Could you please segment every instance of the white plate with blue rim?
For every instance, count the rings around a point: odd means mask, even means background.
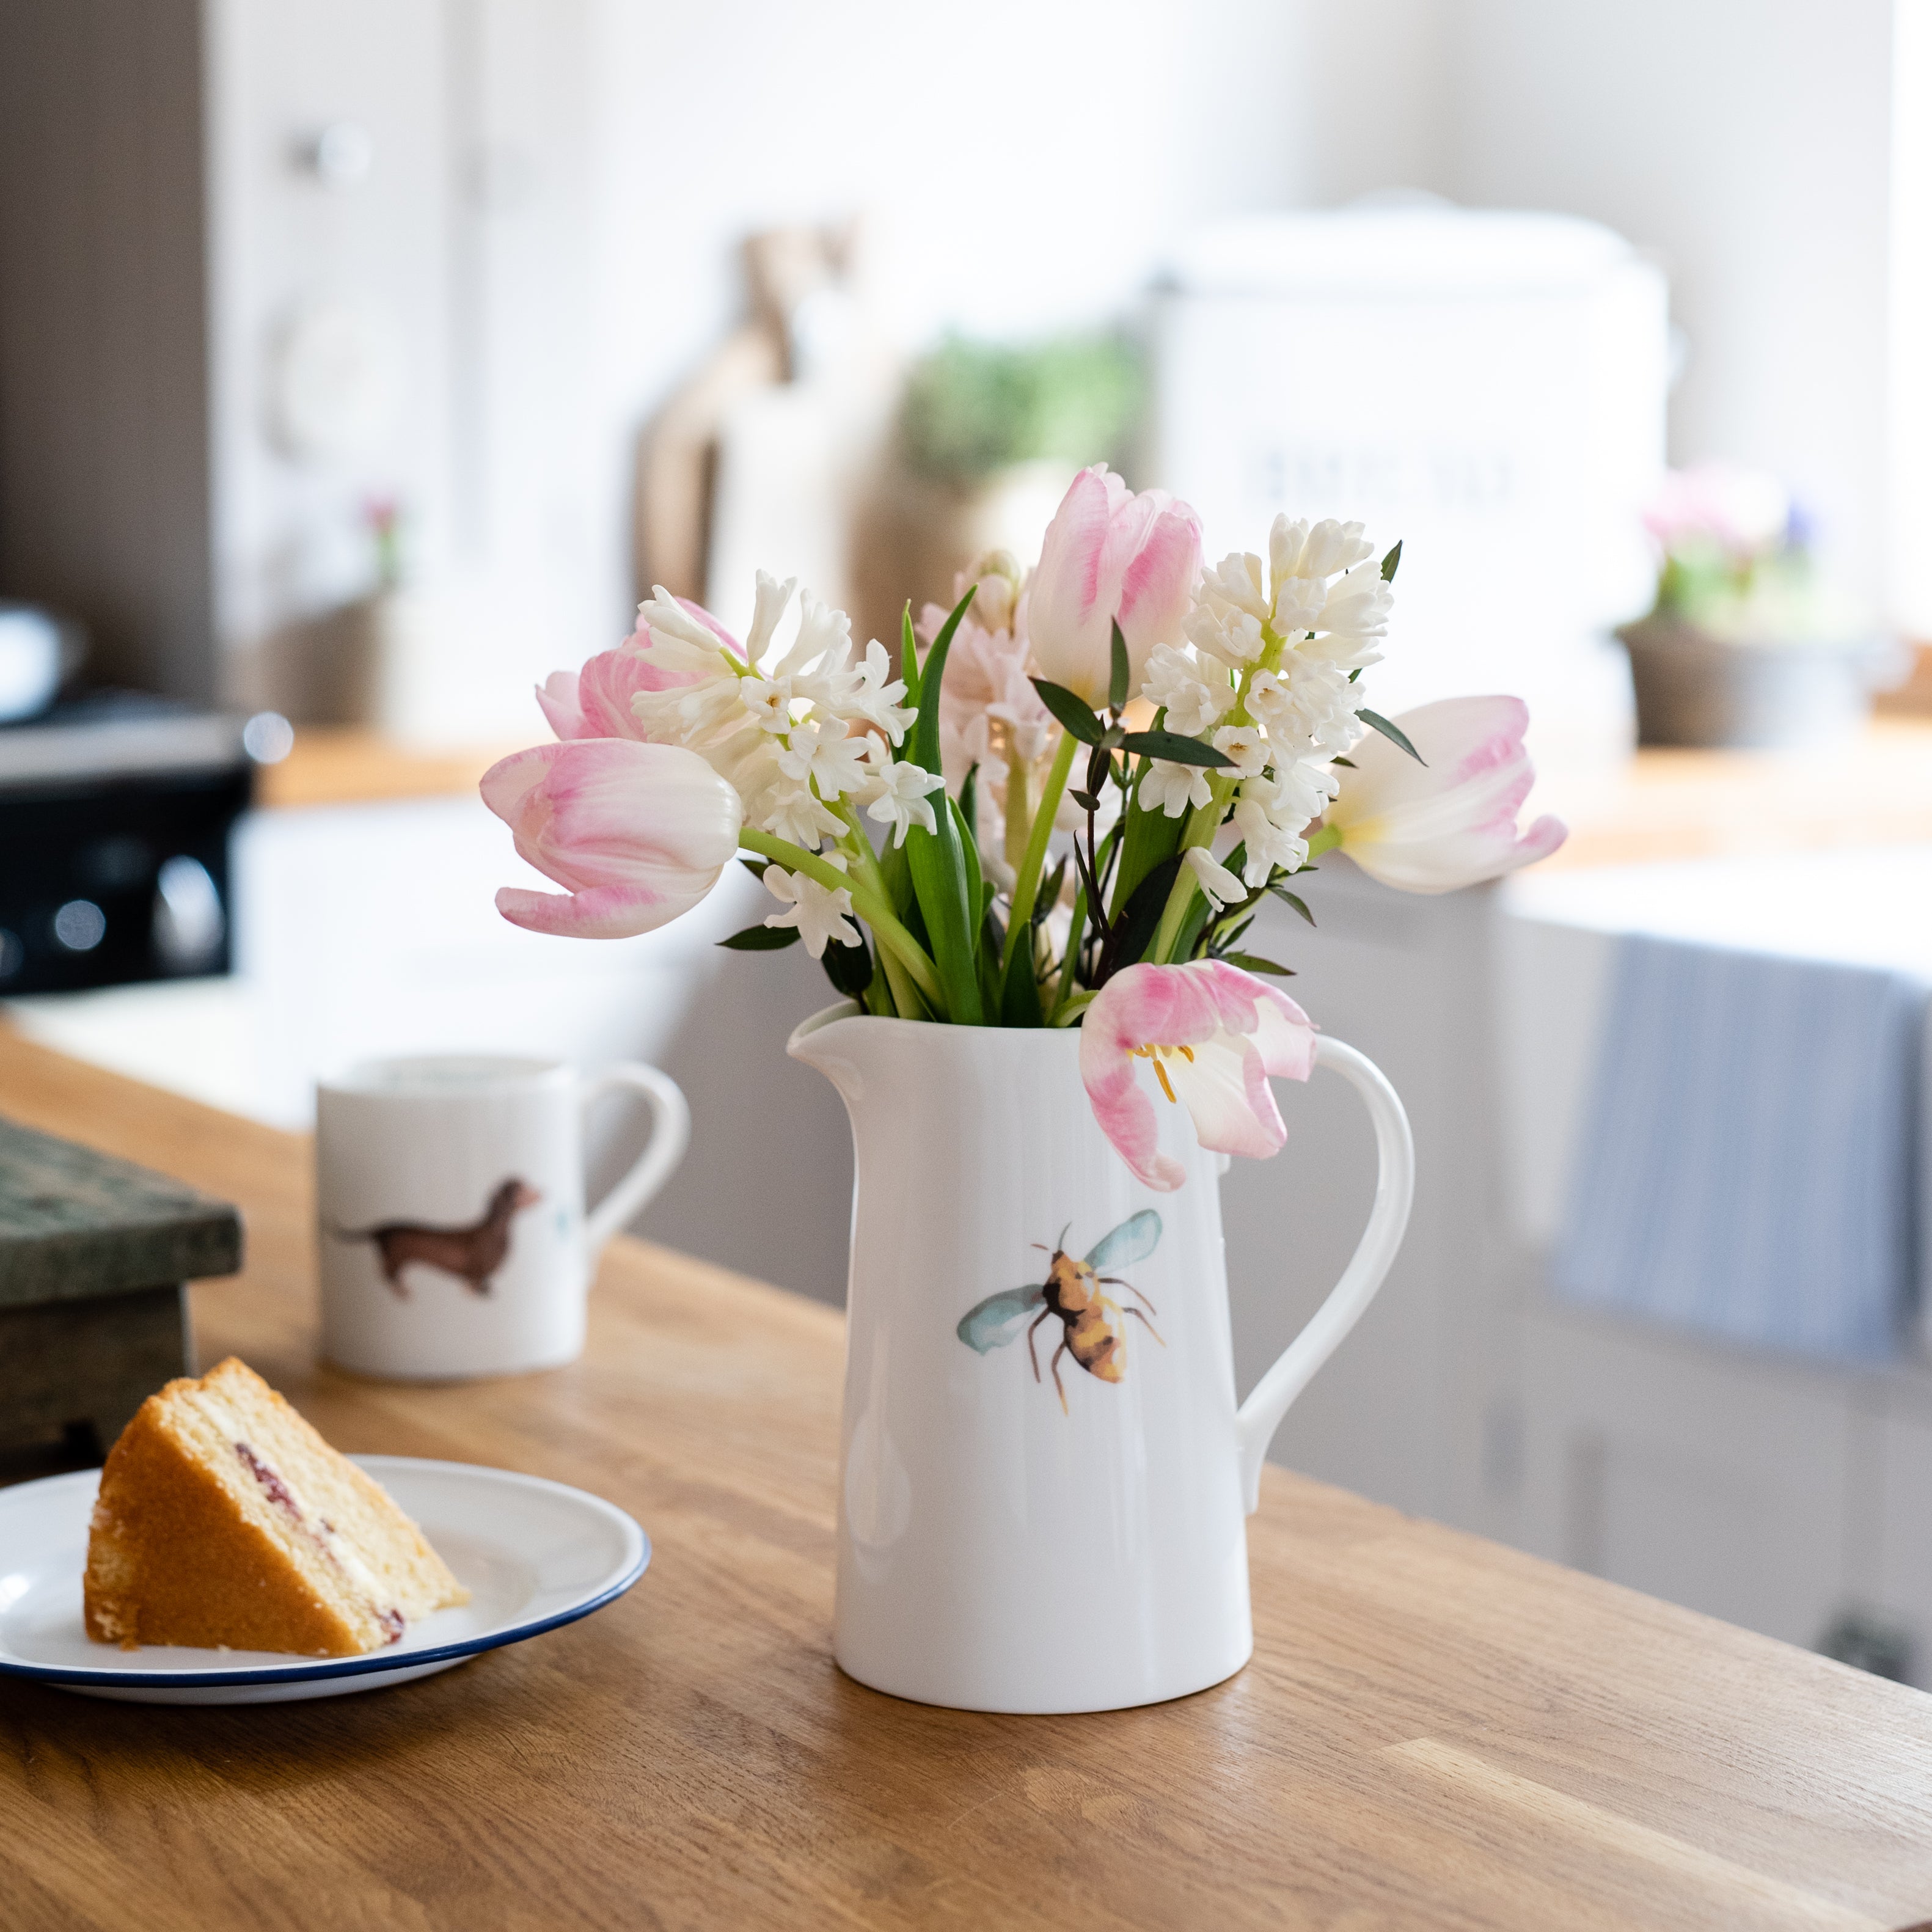
[[[152,1703],[236,1704],[302,1700],[382,1688],[450,1668],[482,1652],[524,1641],[589,1615],[623,1595],[645,1571],[652,1548],[641,1527],[625,1511],[592,1494],[544,1479],[479,1466],[384,1455],[350,1458],[387,1489],[471,1593],[470,1603],[408,1625],[400,1641],[378,1653],[321,1659],[274,1653],[155,1646],[128,1652],[89,1641],[82,1618],[82,1575],[99,1471],[81,1472],[0,1490],[0,1675],[24,1678],[98,1697]]]

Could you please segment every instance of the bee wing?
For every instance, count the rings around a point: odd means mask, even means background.
[[[1097,1271],[1108,1266],[1131,1264],[1153,1253],[1163,1230],[1159,1213],[1149,1208],[1136,1214],[1106,1235],[1085,1257],[1086,1263]]]
[[[1044,1304],[1045,1290],[1041,1285],[995,1294],[978,1304],[959,1320],[956,1331],[960,1340],[982,1354],[1015,1341],[1025,1319]]]

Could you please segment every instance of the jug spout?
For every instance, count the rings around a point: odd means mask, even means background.
[[[846,1000],[835,1003],[800,1023],[790,1035],[787,1048],[788,1056],[818,1069],[832,1083],[850,1106],[859,1100],[868,1072],[876,1075],[878,1057],[883,1049],[878,1028],[862,1024],[862,1010],[854,1001]]]

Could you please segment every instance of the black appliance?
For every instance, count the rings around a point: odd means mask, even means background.
[[[142,693],[93,691],[65,699],[29,721],[0,726],[0,998],[228,972],[231,962],[230,835],[252,796],[254,765],[244,745],[244,722]]]

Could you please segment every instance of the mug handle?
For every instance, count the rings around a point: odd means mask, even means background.
[[[1378,1178],[1368,1223],[1340,1280],[1303,1330],[1262,1378],[1236,1414],[1236,1436],[1246,1511],[1252,1515],[1258,1508],[1260,1475],[1267,1449],[1290,1406],[1351,1330],[1378,1290],[1399,1250],[1410,1215],[1415,1172],[1412,1137],[1405,1110],[1392,1085],[1371,1060],[1353,1048],[1325,1036],[1317,1036],[1314,1061],[1340,1074],[1358,1089],[1368,1108],[1376,1135]]]
[[[636,1162],[586,1216],[584,1239],[586,1256],[593,1263],[608,1241],[654,1196],[677,1166],[688,1144],[690,1120],[687,1102],[678,1085],[659,1070],[638,1063],[620,1063],[583,1084],[580,1103],[585,1114],[598,1100],[618,1088],[632,1089],[644,1096],[653,1118],[651,1138]]]

